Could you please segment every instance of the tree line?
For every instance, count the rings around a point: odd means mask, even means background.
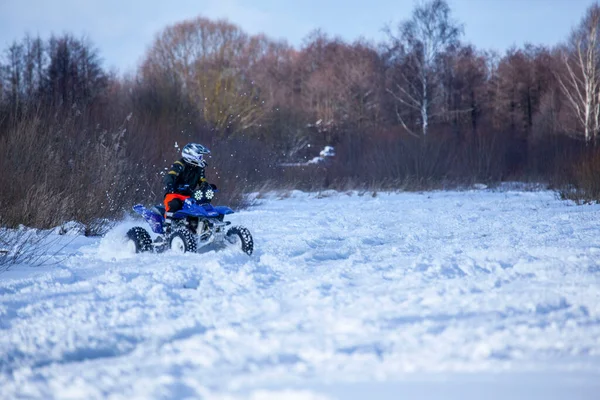
[[[0,177],[0,225],[50,227],[71,219],[85,223],[92,234],[105,220],[118,216],[136,202],[159,202],[162,198],[161,175],[177,157],[178,146],[194,140],[213,148],[208,175],[221,188],[220,201],[237,203],[245,192],[276,188],[393,190],[450,187],[477,182],[496,183],[507,180],[541,181],[559,189],[565,197],[588,201],[600,200],[600,154],[597,147],[600,130],[600,4],[592,4],[565,42],[552,48],[534,45],[511,48],[503,54],[476,48],[464,41],[462,25],[454,19],[446,0],[430,0],[415,7],[410,18],[386,29],[386,38],[377,44],[363,39],[350,43],[320,31],[311,32],[299,49],[263,35],[250,35],[231,22],[198,17],[166,27],[155,38],[134,75],[120,76],[103,68],[99,52],[89,40],[66,34],[45,39],[28,36],[9,45],[0,58],[0,167],[4,172]],[[326,163],[293,167],[283,166],[312,159],[326,145],[335,146],[336,156]]]

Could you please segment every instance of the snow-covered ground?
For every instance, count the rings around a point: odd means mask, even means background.
[[[557,200],[551,192],[469,191],[414,194],[334,194],[320,196],[297,193],[282,199],[274,195],[230,219],[252,229],[257,247],[252,258],[231,250],[193,254],[128,255],[119,238],[133,222],[124,223],[102,239],[76,238],[62,252],[64,258],[58,265],[34,268],[20,265],[0,275],[0,398],[222,399],[397,399],[401,398],[520,399],[598,399],[600,391],[600,206],[577,206]]]

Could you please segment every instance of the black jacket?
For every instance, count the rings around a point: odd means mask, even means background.
[[[184,186],[189,184],[189,191],[195,190],[197,186],[206,181],[204,168],[192,165],[187,163],[182,159],[175,161],[163,179],[164,185],[165,195],[169,193],[190,194],[181,188]]]

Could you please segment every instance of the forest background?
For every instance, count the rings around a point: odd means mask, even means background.
[[[279,189],[320,190],[417,190],[459,188],[478,183],[493,185],[506,181],[535,182],[556,190],[562,197],[582,203],[600,201],[600,5],[594,2],[564,42],[554,47],[531,45],[511,48],[503,54],[476,48],[464,42],[463,25],[454,19],[445,0],[431,0],[416,5],[410,18],[386,29],[385,39],[376,43],[363,39],[351,43],[314,30],[299,48],[263,35],[251,35],[228,21],[198,17],[170,25],[157,34],[135,73],[121,76],[102,67],[101,56],[90,39],[64,34],[45,39],[26,35],[2,51],[0,67],[0,226],[48,228],[73,220],[86,224],[88,235],[102,232],[105,221],[118,218],[136,202],[155,203],[162,201],[162,176],[186,142],[199,142],[214,150],[206,175],[220,188],[219,203],[243,206],[244,193]],[[335,156],[310,164],[326,145],[335,148]]]

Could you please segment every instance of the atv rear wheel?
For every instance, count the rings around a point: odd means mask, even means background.
[[[133,227],[128,231],[126,235],[127,239],[127,246],[132,252],[138,253],[150,251],[152,248],[152,240],[148,232],[144,228],[140,227]]]
[[[176,229],[169,237],[169,248],[173,251],[178,253],[193,252],[197,252],[197,243],[196,236],[190,231],[186,229]]]
[[[253,238],[250,232],[247,228],[241,226],[237,226],[229,229],[226,235],[226,240],[233,245],[239,246],[242,251],[248,255],[251,255],[253,252]]]

